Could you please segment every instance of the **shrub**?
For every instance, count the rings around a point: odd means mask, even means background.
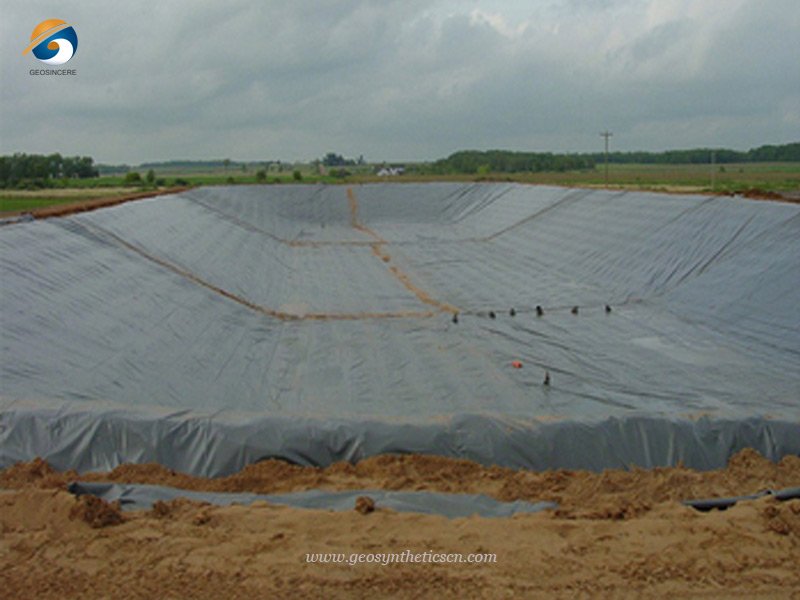
[[[43,189],[50,186],[48,185],[48,181],[42,178],[31,178],[25,179],[19,181],[16,186],[16,189],[23,190],[36,190]]]
[[[293,173],[293,179],[296,181],[301,181],[303,178],[301,173],[299,170],[295,170]]]

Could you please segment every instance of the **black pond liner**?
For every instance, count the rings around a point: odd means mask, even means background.
[[[157,501],[167,502],[179,498],[221,506],[236,505],[249,505],[256,501],[307,509],[342,511],[354,510],[356,499],[362,496],[371,497],[377,509],[389,509],[399,512],[409,512],[440,515],[450,518],[467,517],[475,515],[483,517],[509,517],[516,514],[533,513],[557,508],[557,504],[552,502],[529,502],[525,501],[503,502],[482,494],[459,494],[422,491],[350,490],[341,491],[311,490],[280,494],[224,493],[185,490],[163,486],[139,484],[120,484],[85,482],[72,482],[67,489],[76,496],[89,494],[110,502],[119,501],[122,510],[136,510],[149,509]]]
[[[621,468],[682,464],[699,469],[721,468],[735,451],[751,446],[773,461],[800,451],[800,205],[729,198],[498,184],[433,183],[344,186],[279,185],[205,188],[63,217],[0,226],[0,467],[41,456],[60,469],[106,470],[126,462],[154,462],[198,476],[222,476],[272,456],[303,465],[323,465],[385,453],[429,453],[518,468]]]

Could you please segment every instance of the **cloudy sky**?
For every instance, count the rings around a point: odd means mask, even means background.
[[[87,154],[106,164],[183,158],[312,159],[329,151],[376,160],[434,159],[464,148],[552,151],[599,151],[603,143],[599,131],[613,130],[612,148],[624,150],[721,146],[739,149],[800,140],[800,0],[425,0],[286,0],[278,1],[142,0],[137,2],[0,0],[0,153],[60,151],[65,154]],[[46,78],[29,75],[30,69],[46,67],[22,52],[35,25],[53,17],[74,24],[79,40],[78,52],[66,67],[77,69],[77,77]]]

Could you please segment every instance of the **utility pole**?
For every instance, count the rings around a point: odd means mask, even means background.
[[[711,152],[711,188],[712,194],[715,190],[716,170],[716,153],[713,149]]]
[[[614,134],[606,130],[599,135],[605,138],[605,187],[608,188],[609,186],[608,161],[609,138]]]

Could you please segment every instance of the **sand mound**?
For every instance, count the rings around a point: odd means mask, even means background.
[[[100,528],[119,524],[123,521],[119,503],[109,503],[99,498],[93,496],[85,495],[78,498],[75,504],[70,511],[70,518],[82,520],[94,528]]]
[[[272,460],[249,466],[234,476],[216,479],[193,478],[155,465],[125,465],[107,473],[88,474],[81,479],[170,485],[195,490],[273,492],[321,487],[326,489],[381,488],[485,493],[501,499],[556,500],[560,510],[503,519],[455,519],[389,511],[362,501],[359,511],[340,512],[294,509],[256,501],[252,506],[217,507],[181,499],[156,503],[151,510],[120,514],[118,508],[95,499],[77,499],[62,489],[76,474],[56,472],[40,459],[0,471],[0,547],[0,586],[12,598],[116,597],[219,598],[323,596],[331,598],[376,597],[573,597],[576,593],[603,594],[776,597],[800,589],[800,500],[780,502],[770,497],[740,503],[726,511],[699,512],[678,503],[678,499],[732,495],[797,485],[800,480],[800,457],[787,457],[775,465],[748,449],[734,456],[725,470],[702,472],[681,468],[603,472],[559,471],[542,472],[516,471],[430,456],[378,456],[354,465],[337,464],[325,469],[304,468]],[[489,564],[388,564],[308,563],[307,554],[341,552],[347,561],[352,553],[404,552],[495,553],[497,562]]]
[[[559,515],[563,517],[602,518],[626,518],[643,513],[659,503],[698,498],[725,497],[795,486],[800,483],[800,457],[788,456],[774,464],[751,449],[745,449],[732,457],[726,469],[702,472],[682,467],[647,469],[634,468],[628,471],[608,470],[601,473],[561,470],[540,472],[483,466],[470,461],[423,455],[386,455],[369,458],[356,464],[338,463],[324,469],[294,465],[278,460],[267,460],[248,466],[234,475],[218,478],[202,478],[179,473],[155,464],[123,465],[107,473],[88,473],[80,476],[81,480],[161,485],[189,490],[219,492],[283,493],[311,489],[342,490],[353,489],[420,490],[459,493],[482,493],[503,501],[552,501],[559,504]],[[0,472],[0,487],[11,488],[36,487],[64,487],[79,477],[74,471],[58,473],[43,461],[38,460],[22,463]]]

